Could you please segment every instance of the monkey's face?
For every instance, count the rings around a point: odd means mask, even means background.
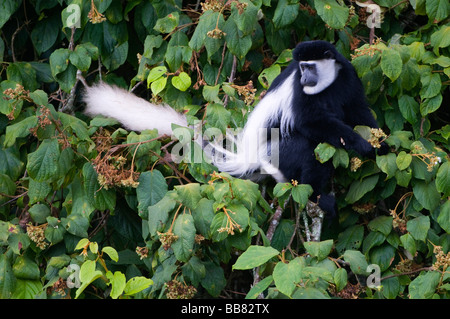
[[[338,73],[340,67],[336,60],[332,58],[325,58],[327,59],[304,61],[299,61],[300,81],[304,92],[309,95],[312,95],[320,93],[328,87],[336,80]]]

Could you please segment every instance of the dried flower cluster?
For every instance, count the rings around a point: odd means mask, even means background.
[[[364,291],[364,288],[359,285],[361,284],[357,283],[354,285],[350,283],[348,283],[346,287],[340,291],[336,293],[336,296],[343,299],[358,299],[359,294],[363,291]]]
[[[195,287],[191,285],[187,285],[184,283],[180,282],[176,280],[172,280],[166,283],[165,282],[166,293],[166,297],[169,299],[192,299],[197,291]]]
[[[17,102],[21,100],[25,101],[32,102],[32,100],[29,95],[29,91],[24,89],[24,87],[20,84],[16,84],[16,85],[15,89],[13,89],[9,88],[3,91],[4,96],[5,95],[4,99],[7,100],[13,100]],[[14,113],[16,109],[16,105],[17,104],[13,103],[13,108],[9,114],[7,114],[8,119],[10,120],[14,120]]]
[[[51,115],[51,110],[43,105],[41,105],[39,110],[40,114],[37,118],[38,118],[38,124],[37,126],[30,129],[31,134],[37,137],[37,132],[39,128],[44,129],[48,126],[52,124],[52,120],[50,119]]]
[[[133,171],[133,166],[129,169],[126,168],[127,159],[121,155],[112,156],[111,153],[112,141],[108,131],[102,131],[101,133],[97,133],[93,138],[95,142],[98,153],[97,157],[93,161],[93,165],[98,175],[98,181],[102,188],[107,189],[114,186],[132,187],[135,188],[139,185],[138,179],[140,174]]]
[[[351,166],[351,170],[352,172],[356,172],[361,166],[363,162],[357,157],[353,157],[350,161]]]
[[[355,48],[354,54],[351,54],[351,58],[354,59],[358,57],[368,55],[371,57],[373,57],[376,52],[381,52],[381,50],[376,46],[381,42],[381,38],[377,38],[374,42],[375,43],[364,48],[356,49]]]
[[[223,11],[222,10],[224,6],[224,2],[226,2],[227,1],[213,0],[207,0],[201,3],[200,4],[203,12],[210,10],[217,12]]]
[[[241,86],[233,84],[230,86],[237,90],[238,95],[244,98],[244,101],[247,106],[252,104],[253,103],[255,98],[256,88],[254,88],[253,83],[254,82],[250,81],[245,86]]]
[[[390,210],[390,215],[393,216],[393,220],[392,225],[393,223],[393,228],[401,234],[405,234],[407,232],[406,225],[407,221],[399,216],[400,215],[396,213],[396,210]]]
[[[178,236],[174,234],[170,229],[168,232],[164,233],[157,232],[159,239],[162,244],[164,249],[167,250],[171,247],[171,246],[178,238]]]
[[[395,270],[401,273],[408,273],[412,271],[413,269],[413,260],[407,259],[403,259],[405,260],[401,260],[395,267]]]
[[[91,8],[89,13],[88,14],[88,18],[91,23],[95,24],[100,23],[106,20],[105,16],[103,14],[99,13],[95,5],[93,0],[91,0]]]
[[[207,32],[207,36],[214,39],[220,39],[226,35],[226,33],[221,30],[220,29],[216,27],[216,28],[212,30]]]
[[[438,165],[443,160],[439,157],[435,155],[437,154],[434,152],[427,153],[423,153],[423,148],[418,144],[416,144],[411,151],[411,155],[416,157],[418,158],[427,165],[427,171],[430,172],[433,170],[434,166]]]
[[[55,292],[61,296],[66,296],[66,291],[68,288],[65,280],[61,278],[59,278],[52,286],[52,288]]]
[[[372,203],[364,203],[362,204],[354,204],[352,207],[352,209],[360,214],[366,214],[370,213],[374,211],[376,207],[376,205]]]
[[[219,233],[226,232],[229,234],[234,235],[234,230],[236,229],[240,232],[242,232],[242,227],[237,223],[234,220],[230,215],[231,214],[235,214],[235,212],[230,211],[232,210],[227,210],[224,206],[223,210],[225,214],[227,219],[226,226],[224,227],[222,227],[217,230]]]
[[[136,248],[136,252],[138,256],[139,256],[141,260],[148,257],[148,253],[149,251],[147,247],[141,247],[137,246]]]
[[[44,233],[47,226],[47,224],[37,225],[39,226],[33,226],[30,222],[27,226],[27,234],[28,236],[36,245],[38,247],[42,250],[46,249],[48,247],[48,243],[45,238],[45,234]]]
[[[435,245],[433,251],[435,255],[436,259],[436,262],[432,265],[432,269],[437,271],[438,270],[443,269],[443,271],[447,271],[446,270],[450,265],[450,253],[449,251],[446,255],[443,251],[442,246],[439,246]]]
[[[379,148],[381,147],[381,143],[387,138],[387,136],[383,131],[382,129],[377,129],[371,128],[370,130],[371,134],[371,138],[367,141],[375,148]]]

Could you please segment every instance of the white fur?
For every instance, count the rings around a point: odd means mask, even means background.
[[[245,177],[260,173],[272,175],[278,181],[286,181],[283,175],[278,168],[278,133],[284,136],[288,133],[293,124],[292,110],[293,84],[296,71],[294,71],[279,88],[266,94],[266,95],[250,114],[247,122],[242,132],[235,137],[227,136],[233,143],[235,149],[226,149],[219,145],[211,143],[204,150],[206,154],[220,170],[236,176]],[[101,115],[114,118],[124,125],[127,129],[139,131],[147,129],[158,129],[159,134],[172,134],[171,123],[187,127],[186,117],[166,105],[155,105],[123,89],[105,84],[98,84],[86,89],[84,100],[86,104],[85,114],[92,116]],[[280,118],[280,132],[271,130],[271,159],[267,155],[267,141],[266,136],[267,128],[271,126],[271,122]],[[197,143],[202,144],[201,140],[196,139]]]
[[[316,65],[318,77],[319,77],[318,83],[314,86],[304,86],[303,90],[306,94],[311,95],[317,94],[321,92],[333,83],[337,78],[340,66],[334,59],[325,59],[321,60],[302,61],[302,62],[313,63]]]
[[[163,134],[172,135],[172,130],[171,125],[172,123],[182,126],[188,126],[184,115],[177,112],[167,105],[157,105],[150,103],[123,89],[105,84],[99,84],[86,89],[84,100],[86,104],[85,114],[92,116],[101,115],[113,118],[123,124],[125,128],[132,130],[141,131],[147,129],[157,129],[159,134]]]
[[[293,124],[293,120],[292,111],[293,83],[296,71],[294,71],[277,89],[268,93],[264,97],[250,114],[243,131],[235,140],[236,148],[235,153],[226,150],[216,145],[215,149],[226,156],[225,160],[221,161],[216,158],[215,165],[222,171],[241,177],[251,175],[256,171],[262,167],[265,171],[273,176],[278,180],[285,180],[278,168],[264,160],[267,156],[267,141],[265,137],[266,130],[275,119],[281,118],[280,125],[281,136],[287,135]],[[278,142],[276,137],[272,135],[271,145],[272,155],[272,159],[278,155]]]

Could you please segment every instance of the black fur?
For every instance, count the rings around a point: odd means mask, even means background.
[[[326,187],[333,173],[333,167],[331,161],[322,164],[315,158],[314,151],[318,144],[326,142],[338,148],[343,147],[348,150],[353,150],[364,156],[375,157],[375,150],[371,145],[352,129],[357,125],[364,125],[374,128],[378,127],[367,103],[362,84],[350,62],[338,52],[330,43],[323,41],[311,41],[300,43],[293,52],[294,61],[275,79],[269,91],[283,85],[288,76],[295,72],[294,91],[292,110],[295,118],[294,125],[289,134],[281,139],[280,146],[279,169],[288,180],[294,179],[303,184],[310,184],[314,191],[311,199],[315,201],[320,194],[319,206],[333,217],[336,213],[334,196],[328,194]],[[298,62],[303,61],[324,59],[332,56],[341,66],[336,80],[327,88],[318,94],[308,95],[304,93],[300,80],[301,75]],[[385,143],[378,152],[382,154],[387,152],[388,148]],[[279,120],[274,122],[273,127],[279,126]]]

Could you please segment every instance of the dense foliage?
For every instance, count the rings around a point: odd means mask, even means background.
[[[450,168],[449,147],[450,6],[448,0],[373,0],[381,10],[367,13],[367,3],[338,0],[210,0],[199,2],[131,0],[127,1],[98,0],[2,0],[0,11],[0,144],[0,298],[189,298],[193,297],[266,298],[448,298],[450,294]],[[153,102],[164,102],[186,113],[190,122],[202,120],[205,128],[214,127],[221,129],[242,127],[248,114],[277,75],[291,61],[291,50],[299,41],[311,39],[329,40],[352,62],[364,84],[368,100],[384,132],[372,132],[366,128],[356,128],[369,139],[385,138],[392,151],[372,161],[322,143],[316,150],[318,161],[332,161],[337,170],[332,184],[340,208],[337,220],[325,220],[320,242],[309,241],[309,217],[302,213],[311,190],[309,185],[264,183],[260,185],[216,172],[211,164],[186,160],[177,165],[168,156],[178,144],[155,131],[129,132],[110,119],[84,117],[80,100],[83,78],[90,84],[101,80],[124,87]]]

